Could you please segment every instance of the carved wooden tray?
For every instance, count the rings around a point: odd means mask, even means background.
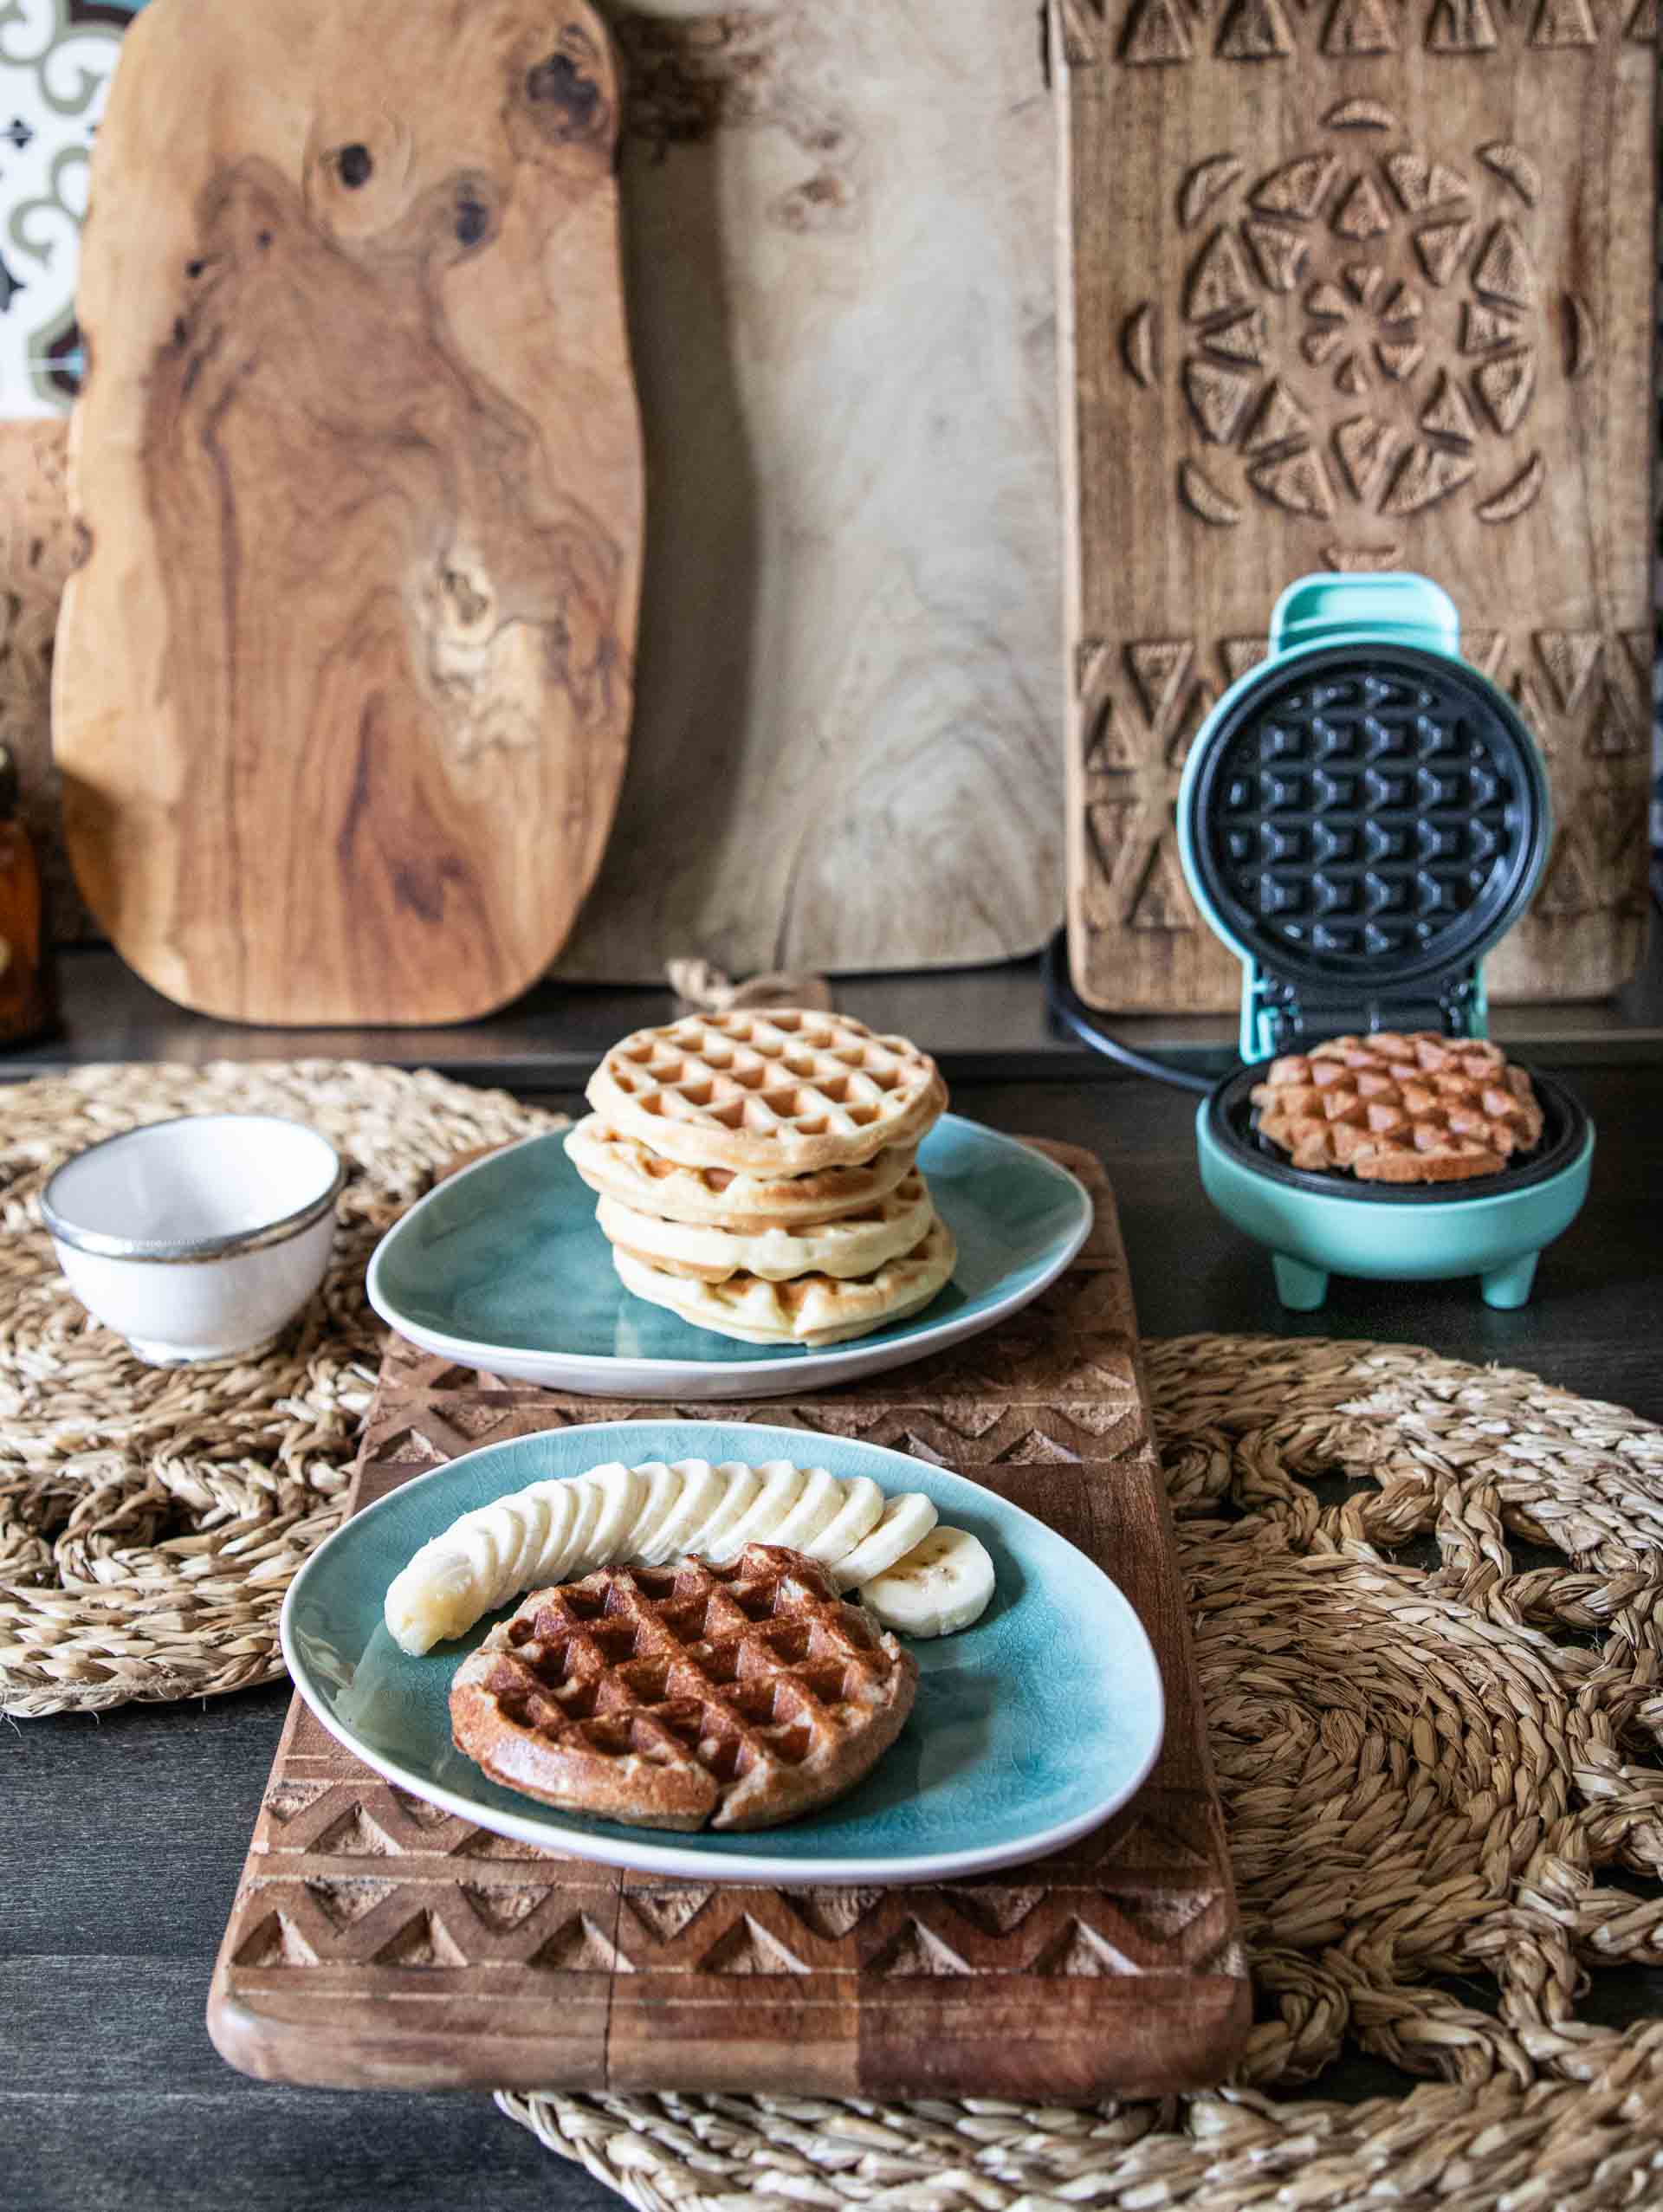
[[[1198,919],[1180,867],[1172,806],[1187,744],[1222,688],[1263,656],[1271,602],[1304,572],[1413,567],[1442,582],[1459,605],[1466,656],[1514,696],[1547,756],[1557,834],[1534,909],[1486,966],[1493,993],[1532,999],[1605,995],[1634,971],[1644,943],[1653,659],[1650,570],[1655,0],[1053,0],[1070,214],[1064,244],[1064,467],[1071,490],[1070,920],[1072,975],[1084,997],[1104,1008],[1233,1008],[1240,993],[1237,962]]]
[[[207,2024],[223,2056],[253,2074],[319,2085],[718,2090],[1089,2099],[1112,2089],[1144,2094],[1218,2079],[1227,2069],[1248,2025],[1249,1988],[1162,1485],[1138,1364],[1135,1317],[1111,1196],[1098,1162],[1069,1148],[1047,1147],[1094,1189],[1097,1226],[1076,1264],[1039,1302],[999,1331],[912,1369],[800,1401],[770,1400],[767,1418],[890,1445],[960,1468],[1045,1519],[1105,1565],[1139,1609],[1161,1660],[1168,1699],[1167,1740],[1150,1782],[1117,1819],[1079,1845],[1027,1866],[929,1888],[778,1891],[622,1874],[509,1842],[427,1806],[354,1762],[296,1700],[283,1734],[212,1982]],[[354,1510],[465,1449],[547,1426],[668,1411],[539,1392],[448,1364],[391,1340],[352,1500]],[[747,1407],[678,1409],[733,1420]]]

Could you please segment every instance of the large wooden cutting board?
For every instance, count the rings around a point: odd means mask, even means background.
[[[1074,981],[1103,1008],[1230,1008],[1239,999],[1236,960],[1200,921],[1180,868],[1173,805],[1188,742],[1222,688],[1260,658],[1273,598],[1304,572],[1410,567],[1439,579],[1459,605],[1466,656],[1512,695],[1547,756],[1556,835],[1534,908],[1486,965],[1492,992],[1517,999],[1595,997],[1614,991],[1639,965],[1646,923],[1653,663],[1651,592],[1655,5],[1638,0],[1052,0],[1065,171],[1064,373],[1070,557],[1070,926]]]
[[[611,1871],[505,1841],[384,1782],[337,1746],[296,1698],[276,1758],[211,1984],[207,2023],[230,2062],[260,2076],[321,2085],[708,2090],[1087,2099],[1113,2090],[1149,2094],[1220,2079],[1246,2034],[1250,1993],[1165,1497],[1138,1366],[1135,1316],[1110,1193],[1089,1155],[1051,1147],[1095,1191],[1097,1230],[1075,1265],[1040,1301],[995,1332],[901,1373],[761,1408],[765,1420],[867,1439],[956,1467],[1046,1520],[1103,1565],[1137,1607],[1160,1658],[1168,1702],[1164,1747],[1149,1782],[1116,1820],[1070,1849],[1027,1866],[935,1886],[862,1890],[714,1885]],[[547,1426],[666,1413],[673,1409],[546,1394],[437,1361],[393,1339],[385,1363],[352,1502],[354,1510],[464,1450]],[[673,1408],[680,1417],[745,1420],[757,1407]]]
[[[72,433],[70,495],[81,552],[59,622],[54,710],[69,853],[90,905],[128,961],[170,997],[221,1017],[279,1023],[444,1021],[483,1014],[528,986],[560,948],[599,861],[622,779],[631,700],[642,526],[640,441],[623,316],[613,163],[619,88],[606,32],[585,0],[498,0],[459,10],[445,0],[153,0],[128,35],[97,146],[78,304],[91,365]]]

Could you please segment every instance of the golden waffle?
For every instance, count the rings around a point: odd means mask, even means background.
[[[760,1233],[668,1221],[632,1210],[603,1195],[596,1209],[599,1227],[613,1245],[670,1275],[720,1284],[743,1271],[773,1283],[819,1271],[841,1279],[865,1275],[914,1250],[926,1236],[934,1215],[923,1178],[914,1169],[892,1193],[860,1212],[832,1222],[794,1227],[774,1226]]]
[[[772,1179],[866,1162],[887,1147],[916,1142],[943,1110],[948,1095],[933,1060],[903,1037],[880,1037],[847,1016],[810,1010],[786,1009],[689,1016],[665,1027],[637,1031],[608,1051],[586,1087],[589,1102],[610,1128],[641,1140],[661,1157],[695,1167],[722,1167]]]
[[[957,1250],[950,1232],[937,1216],[916,1249],[863,1277],[844,1281],[820,1272],[773,1283],[744,1272],[716,1284],[667,1273],[614,1245],[613,1265],[628,1290],[669,1309],[697,1327],[745,1342],[823,1346],[855,1338],[919,1311],[938,1295],[952,1274]]]
[[[1542,1135],[1543,1116],[1526,1072],[1506,1063],[1499,1051],[1486,1040],[1384,1032],[1368,1037],[1344,1036],[1272,1062],[1267,1078],[1251,1090],[1259,1133],[1290,1155],[1293,1167],[1316,1170],[1349,1170],[1361,1179],[1402,1184],[1446,1182],[1498,1173],[1516,1153],[1529,1152]]]
[[[608,1128],[600,1116],[589,1114],[567,1132],[564,1146],[578,1173],[592,1189],[637,1212],[688,1225],[711,1225],[747,1233],[832,1220],[867,1209],[898,1187],[915,1164],[916,1143],[890,1146],[863,1165],[836,1167],[799,1175],[750,1174],[729,1168],[687,1167],[661,1157],[645,1142]]]
[[[450,1701],[454,1743],[498,1782],[564,1809],[651,1828],[738,1830],[772,1826],[828,1802],[862,1779],[900,1732],[915,1699],[917,1665],[890,1633],[879,1632],[858,1607],[840,1600],[823,1568],[789,1548],[751,1543],[727,1567],[685,1557],[671,1568],[604,1568],[577,1581],[532,1594],[456,1671]]]

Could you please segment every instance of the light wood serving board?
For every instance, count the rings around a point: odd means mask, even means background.
[[[1093,1239],[1059,1284],[1005,1327],[921,1366],[799,1400],[683,1409],[556,1395],[476,1374],[391,1342],[367,1431],[352,1510],[467,1449],[552,1426],[658,1415],[763,1420],[868,1439],[961,1470],[1049,1522],[1110,1572],[1138,1609],[1160,1658],[1167,1697],[1166,1742],[1150,1781],[1117,1819],[1077,1846],[1032,1865],[927,1888],[784,1891],[639,1876],[537,1852],[428,1807],[351,1759],[295,1699],[280,1746],[211,1984],[207,2025],[223,2057],[257,2076],[325,2086],[501,2086],[1088,2099],[1112,2091],[1149,2094],[1220,2079],[1246,2034],[1250,1993],[1169,1521],[1138,1361],[1135,1315],[1110,1189],[1094,1159],[1061,1146],[1046,1147],[1092,1187],[1098,1210]]]
[[[1071,964],[1081,994],[1103,1008],[1228,1009],[1240,999],[1237,961],[1198,918],[1180,867],[1173,805],[1188,742],[1224,686],[1259,660],[1274,596],[1304,572],[1410,567],[1442,582],[1459,605],[1466,655],[1513,695],[1547,757],[1556,835],[1534,908],[1485,966],[1493,994],[1530,999],[1604,996],[1635,972],[1646,930],[1652,676],[1655,0],[1052,0],[1064,171],[1064,451],[1069,533]]]
[[[619,90],[607,34],[585,0],[495,0],[459,12],[448,0],[155,0],[128,33],[97,144],[78,307],[91,365],[71,432],[70,495],[80,550],[59,620],[53,713],[68,851],[89,905],[130,964],[168,996],[218,1017],[286,1024],[445,1021],[482,1015],[527,987],[561,947],[599,861],[622,780],[630,711],[642,526],[640,436],[624,333],[613,169]]]

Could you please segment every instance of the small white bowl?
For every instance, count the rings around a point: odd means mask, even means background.
[[[42,1195],[42,1211],[66,1278],[93,1316],[123,1336],[139,1359],[159,1367],[226,1358],[265,1346],[303,1309],[322,1282],[333,1240],[336,1200],[346,1178],[344,1164],[327,1140],[301,1123],[271,1115],[217,1114],[170,1119],[125,1132],[87,1147],[55,1171]]]

